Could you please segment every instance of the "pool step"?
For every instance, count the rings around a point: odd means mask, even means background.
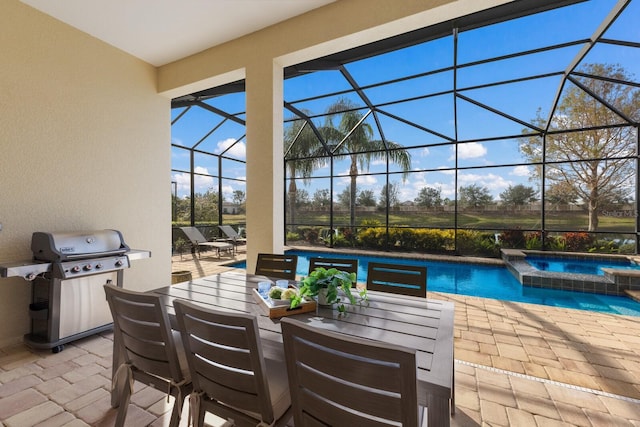
[[[625,292],[629,297],[638,302],[640,302],[640,291],[636,290],[625,290]]]

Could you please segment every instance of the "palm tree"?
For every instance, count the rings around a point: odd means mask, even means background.
[[[322,131],[332,149],[332,153],[337,157],[347,157],[351,159],[350,170],[350,226],[355,228],[355,206],[357,190],[356,183],[360,170],[368,171],[371,161],[380,159],[395,163],[404,171],[403,178],[404,182],[411,167],[411,156],[401,145],[390,141],[378,140],[373,140],[373,130],[370,124],[364,122],[365,117],[355,104],[347,99],[340,99],[328,108],[327,125]],[[336,117],[341,117],[336,127],[332,120]]]
[[[315,169],[324,165],[325,159],[314,156],[322,145],[311,127],[305,120],[295,120],[285,129],[284,140],[284,154],[288,175],[290,179],[288,189],[289,215],[288,223],[295,224],[297,197],[297,178],[302,179],[305,184],[308,182],[312,174]]]

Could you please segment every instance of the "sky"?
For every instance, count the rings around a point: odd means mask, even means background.
[[[444,144],[455,139],[465,142],[457,146],[458,187],[476,184],[488,188],[494,198],[510,186],[521,184],[539,189],[538,180],[531,180],[533,169],[526,165],[518,149],[518,139],[512,137],[488,142],[485,138],[518,136],[537,115],[547,116],[561,81],[559,75],[481,88],[476,86],[564,71],[583,46],[574,46],[483,64],[476,62],[519,52],[589,38],[616,3],[612,0],[591,0],[574,6],[459,33],[456,84],[460,96],[455,102],[452,94],[454,78],[452,71],[446,69],[454,63],[452,36],[345,65],[347,70],[384,114],[378,115],[386,139],[403,145],[411,155],[412,165],[410,178],[403,182],[400,175],[392,175],[391,182],[398,185],[400,200],[413,200],[424,186],[439,188],[443,197],[453,198],[455,193],[454,170],[456,166],[455,146]],[[246,159],[246,141],[243,126],[199,108],[193,108],[172,126],[172,144],[189,147],[242,160]],[[319,95],[350,89],[349,85],[339,71],[317,72],[284,81],[284,99],[299,109],[318,115],[341,96],[361,106],[366,106],[355,93],[308,100]],[[635,83],[640,83],[640,48],[603,44],[594,46],[582,63],[616,63],[633,75]],[[636,17],[640,15],[640,0],[633,0],[606,34],[604,38],[640,42],[640,32]],[[217,190],[217,184],[218,164],[213,156],[196,153],[196,192],[203,193],[210,189]],[[224,180],[222,189],[227,201],[235,189],[244,191],[244,163],[225,160],[222,165]],[[385,181],[385,162],[373,161],[368,171],[358,178],[358,191],[371,189],[378,196]],[[214,106],[244,119],[244,94],[230,94],[207,101]],[[334,194],[340,193],[349,184],[348,161],[335,161]],[[303,188],[312,196],[315,190],[329,187],[329,166],[316,170],[312,184]],[[188,151],[172,147],[172,169],[189,170]],[[179,197],[188,196],[190,181],[188,173],[171,172]],[[376,84],[434,71],[446,70],[380,86]],[[395,119],[396,115],[433,132],[428,132]],[[373,116],[365,121],[376,129]],[[172,110],[172,120],[180,114],[181,110]],[[293,117],[290,111],[284,110],[285,120]],[[496,114],[492,110],[505,112],[509,119]],[[375,130],[373,139],[381,139],[381,135]],[[399,172],[398,167],[392,164],[389,170]],[[422,95],[434,95],[423,99],[416,99]],[[322,125],[324,119],[318,119],[315,124]]]

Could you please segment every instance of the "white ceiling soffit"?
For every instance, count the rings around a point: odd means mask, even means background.
[[[285,20],[330,3],[336,0],[55,0],[20,0],[34,8],[151,64],[159,66],[172,62]]]

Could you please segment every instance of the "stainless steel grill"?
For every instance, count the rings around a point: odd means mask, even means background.
[[[108,330],[112,327],[112,319],[104,294],[103,285],[109,282],[122,287],[124,269],[130,267],[131,260],[149,257],[151,252],[142,250],[132,250],[125,244],[122,234],[116,230],[98,230],[94,231],[57,233],[34,232],[32,236],[31,248],[34,260],[0,265],[0,277],[20,277],[32,283],[32,301],[29,307],[31,322],[31,332],[25,336],[25,342],[33,348],[42,349],[50,349],[54,352],[59,352],[64,348],[64,344],[93,334]]]

